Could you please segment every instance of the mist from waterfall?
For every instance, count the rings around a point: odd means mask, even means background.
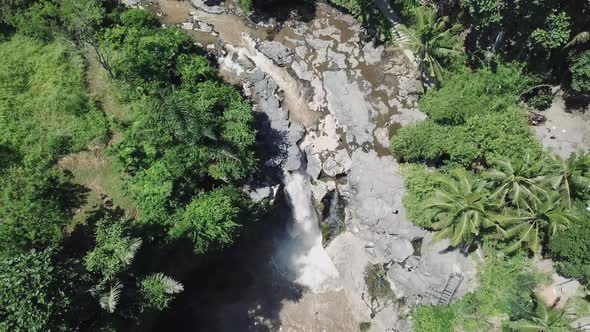
[[[308,287],[313,293],[319,293],[330,290],[337,290],[339,273],[322,245],[322,235],[318,223],[318,215],[311,202],[311,188],[309,176],[300,170],[292,173],[286,172],[284,180],[286,194],[292,209],[292,220],[289,224],[286,235],[277,242],[277,247],[273,258],[276,267],[284,276],[299,284]]]

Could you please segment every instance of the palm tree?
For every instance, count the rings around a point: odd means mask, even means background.
[[[518,208],[529,208],[538,204],[544,199],[548,198],[548,192],[544,186],[542,173],[543,173],[544,158],[541,160],[533,160],[528,153],[523,163],[519,165],[514,165],[509,159],[497,159],[490,162],[492,168],[483,175],[495,185],[495,189],[491,192],[491,197],[496,198],[503,202],[508,200]]]
[[[550,176],[549,179],[552,187],[562,193],[566,200],[568,207],[571,207],[573,197],[578,197],[590,194],[590,154],[584,153],[573,153],[567,160],[563,160],[558,157],[553,158],[549,167]]]
[[[535,308],[534,312],[530,312],[528,317],[525,319],[509,323],[508,327],[510,331],[519,332],[559,332],[574,331],[569,326],[567,322],[564,318],[565,311],[556,309],[553,307],[548,307],[539,296],[534,295]]]
[[[498,207],[490,197],[485,182],[470,175],[463,169],[451,171],[451,178],[439,178],[440,189],[436,191],[428,204],[426,204],[426,208],[432,208],[436,210],[435,221],[432,225],[433,230],[439,230],[434,239],[447,238],[451,238],[451,246],[457,246],[462,243],[468,245],[473,243],[477,238],[483,229],[497,226],[494,222],[494,214],[491,212]]]
[[[411,30],[406,27],[401,27],[402,32],[409,36],[409,40],[402,45],[411,50],[417,57],[418,62],[419,78],[423,88],[426,82],[432,81],[436,84],[442,83],[443,77],[443,69],[441,65],[442,61],[461,54],[460,42],[456,34],[461,25],[455,25],[447,29],[448,16],[437,18],[433,9],[426,6],[421,6],[414,10],[416,25],[415,29]]]
[[[577,221],[577,217],[572,214],[562,206],[560,193],[553,192],[548,199],[544,200],[533,209],[526,211],[513,211],[507,210],[505,214],[497,217],[498,222],[505,230],[503,234],[505,238],[513,242],[510,246],[505,249],[509,253],[515,251],[523,246],[527,247],[535,253],[539,253],[541,248],[542,242],[546,241],[556,233],[563,230],[567,229],[571,223]]]

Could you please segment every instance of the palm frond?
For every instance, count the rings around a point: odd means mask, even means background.
[[[582,31],[574,36],[565,46],[565,48],[568,48],[577,45],[584,44],[590,42],[590,31]]]
[[[120,295],[122,289],[122,285],[117,281],[113,286],[110,287],[109,291],[100,298],[99,303],[101,307],[105,310],[110,313],[114,313],[119,301]]]

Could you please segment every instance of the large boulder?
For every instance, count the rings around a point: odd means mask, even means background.
[[[290,64],[293,60],[293,52],[280,42],[274,41],[263,41],[258,44],[258,50],[268,57],[268,58],[272,59],[274,63],[280,66],[284,66]]]

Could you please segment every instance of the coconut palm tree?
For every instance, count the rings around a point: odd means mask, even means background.
[[[481,231],[486,228],[495,227],[493,211],[498,208],[496,201],[491,199],[487,190],[485,181],[478,179],[471,175],[466,170],[452,170],[449,178],[439,178],[440,189],[436,191],[430,201],[426,204],[426,208],[432,208],[436,210],[435,221],[432,225],[433,230],[439,230],[434,239],[450,238],[452,247],[461,244],[471,245],[477,239]]]
[[[428,81],[439,85],[443,80],[443,69],[440,62],[461,54],[461,48],[459,40],[456,34],[460,28],[460,24],[447,28],[448,16],[437,18],[436,14],[432,8],[425,6],[421,6],[414,10],[416,25],[415,29],[409,29],[406,27],[401,27],[402,32],[409,36],[408,42],[403,42],[403,46],[409,48],[417,56],[419,75],[419,79],[423,87]]]
[[[536,205],[535,209],[523,210],[508,210],[502,215],[497,217],[498,222],[505,231],[502,232],[505,238],[513,243],[505,249],[509,253],[515,251],[524,246],[536,253],[539,253],[543,242],[545,242],[557,232],[567,229],[570,224],[577,221],[577,217],[563,207],[560,194],[556,192],[550,194],[549,198]]]
[[[548,199],[548,192],[544,182],[543,172],[544,158],[533,160],[528,153],[521,165],[514,165],[509,159],[498,159],[490,161],[491,169],[484,173],[484,177],[488,179],[493,184],[494,188],[490,196],[504,202],[508,201],[515,205],[518,209],[525,208],[529,208],[538,204],[544,199]]]
[[[584,153],[573,153],[567,160],[563,160],[558,157],[553,157],[550,164],[549,169],[550,175],[548,179],[552,187],[562,193],[565,198],[565,202],[569,208],[572,203],[572,198],[577,197],[583,197],[590,194],[590,154]]]
[[[510,331],[519,332],[559,332],[574,331],[569,326],[567,322],[564,318],[565,311],[557,309],[553,307],[548,307],[539,296],[534,295],[535,308],[534,312],[530,312],[526,319],[508,323],[508,327]]]

